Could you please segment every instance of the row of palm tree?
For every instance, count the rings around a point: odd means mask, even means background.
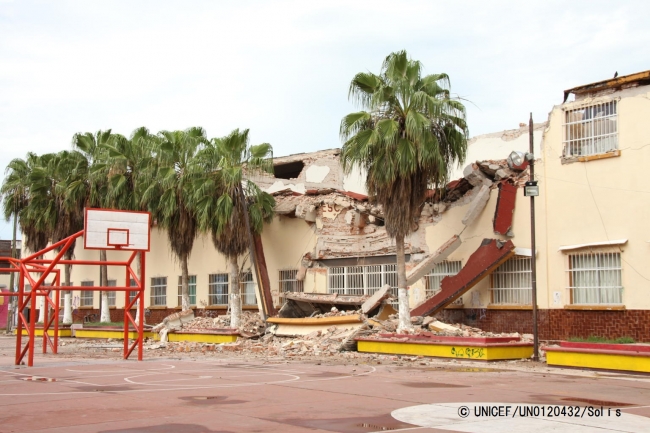
[[[233,328],[240,325],[241,303],[238,260],[248,249],[249,230],[260,233],[265,222],[270,222],[273,215],[274,199],[247,179],[257,171],[272,171],[272,148],[269,144],[249,145],[248,130],[235,130],[225,137],[208,139],[205,130],[197,127],[176,131],[163,131],[153,135],[147,128],[137,128],[128,138],[110,130],[75,134],[72,141],[73,150],[39,155],[28,153],[25,159],[12,160],[6,170],[6,176],[0,190],[5,219],[17,214],[20,227],[25,236],[25,247],[32,252],[42,250],[50,242],[56,242],[83,229],[83,208],[90,207],[151,212],[154,223],[166,232],[171,250],[181,267],[182,310],[190,309],[188,263],[195,239],[203,232],[210,235],[217,250],[226,256],[230,265],[230,305]],[[100,321],[110,321],[107,292],[102,292]],[[64,323],[72,323],[70,293],[64,293]],[[100,286],[108,286],[107,266],[100,266]],[[70,265],[65,265],[63,285],[70,286]],[[66,252],[66,259],[72,259],[73,247]],[[100,261],[106,261],[106,251],[100,251]],[[246,223],[246,212],[251,223]]]
[[[171,249],[180,262],[182,271],[182,309],[189,308],[188,281],[188,258],[197,235],[202,232],[210,233],[216,248],[229,259],[231,275],[231,307],[234,324],[238,324],[241,301],[239,293],[237,258],[246,251],[251,230],[259,233],[264,223],[272,218],[273,198],[245,179],[255,170],[272,171],[270,145],[248,146],[248,131],[234,131],[225,138],[208,140],[201,127],[181,131],[163,131],[153,136],[146,128],[138,128],[128,139],[109,131],[74,135],[74,151],[39,156],[29,153],[25,160],[15,160],[10,163],[2,190],[6,219],[18,211],[21,229],[27,237],[27,247],[33,251],[41,249],[48,241],[59,239],[81,228],[81,216],[78,212],[86,206],[131,210],[150,210],[161,229],[166,229]],[[428,190],[445,187],[451,165],[463,163],[466,155],[468,131],[463,103],[450,94],[449,77],[445,74],[422,75],[422,63],[411,59],[404,50],[386,56],[379,74],[367,72],[357,74],[350,83],[349,98],[361,105],[364,110],[349,114],[342,119],[340,129],[342,142],[341,163],[346,174],[360,167],[367,173],[366,184],[370,199],[383,207],[387,232],[396,242],[400,329],[411,329],[405,263],[405,238],[417,229],[417,221]]]

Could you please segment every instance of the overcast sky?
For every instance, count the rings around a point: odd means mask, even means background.
[[[532,111],[535,121],[544,121],[553,105],[561,103],[564,89],[612,77],[617,70],[622,75],[650,69],[648,20],[650,1],[525,1],[325,1],[54,1],[0,0],[0,180],[9,161],[28,152],[45,153],[69,148],[73,133],[109,129],[127,135],[141,125],[153,131],[203,126],[210,137],[227,135],[233,128],[251,128],[251,143],[271,142],[276,156],[339,147],[338,127],[341,117],[357,108],[347,100],[348,85],[355,73],[363,71],[379,72],[383,58],[393,51],[406,49],[412,58],[422,61],[426,73],[446,72],[451,76],[452,92],[465,99],[471,136],[518,127]],[[0,239],[11,238],[10,225],[1,222]]]

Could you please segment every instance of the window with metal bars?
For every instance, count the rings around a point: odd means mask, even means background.
[[[304,292],[304,288],[303,281],[298,281],[296,278],[298,270],[292,269],[294,270],[279,270],[279,287],[280,293],[289,292]]]
[[[462,261],[443,261],[435,266],[430,273],[425,276],[425,281],[426,297],[428,298],[432,297],[440,291],[441,287],[440,285],[443,277],[456,275],[462,268]],[[462,296],[452,303],[455,305],[463,305]]]
[[[328,287],[329,293],[335,293],[346,295],[360,296],[373,294],[386,284],[390,285],[392,294],[397,296],[397,281],[396,264],[378,265],[346,266],[328,268]]]
[[[240,288],[242,296],[242,301],[243,305],[257,305],[255,289],[255,285],[251,271],[242,274],[240,278]]]
[[[568,157],[601,154],[618,148],[617,117],[617,100],[573,109],[565,110],[563,157]]]
[[[532,305],[532,280],[531,257],[520,256],[516,256],[511,258],[499,266],[491,275],[490,281],[491,285],[491,304],[502,305]]]
[[[108,306],[111,307],[115,307],[116,305],[116,292],[114,291],[109,291],[107,292],[108,298]],[[110,287],[116,287],[117,283],[117,281],[113,279],[107,281],[107,285]]]
[[[188,286],[189,298],[190,306],[196,306],[196,275],[188,275]],[[182,276],[178,276],[178,307],[182,306]]]
[[[608,304],[622,304],[622,276],[621,257],[620,253],[589,253],[570,254],[568,258],[569,270],[568,268],[570,297],[571,304],[579,305]]]
[[[130,291],[129,294],[129,300],[132,301],[133,301],[133,299],[137,297],[138,293],[138,291]],[[136,286],[136,283],[134,279],[130,279],[129,286],[130,287]]]
[[[93,307],[93,298],[94,292],[92,291],[83,290],[80,294],[80,307]],[[82,281],[80,286],[90,287],[94,286],[94,281]]]
[[[151,279],[151,298],[150,306],[167,306],[167,297],[166,293],[167,281],[167,277],[155,277]]]
[[[210,274],[209,278],[208,291],[209,289],[208,297],[209,305],[228,305],[228,274],[224,273],[219,274]]]

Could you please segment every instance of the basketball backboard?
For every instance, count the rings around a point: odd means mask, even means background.
[[[125,211],[102,209],[86,209],[85,214],[84,245],[85,249],[107,249],[149,251],[150,247],[150,214],[146,212]]]

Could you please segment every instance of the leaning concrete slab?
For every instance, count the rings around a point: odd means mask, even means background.
[[[411,316],[423,316],[433,314],[452,302],[473,287],[486,276],[488,275],[501,264],[514,255],[515,245],[510,241],[501,241],[493,239],[484,239],[480,246],[470,257],[467,263],[457,275],[445,277],[441,282],[441,290],[436,294],[411,310]]]
[[[431,255],[414,267],[407,276],[407,287],[415,283],[430,272],[437,264],[443,261],[460,246],[462,242],[458,235],[454,235]]]
[[[485,185],[483,185],[476,196],[472,201],[468,210],[462,221],[462,223],[466,226],[470,225],[478,216],[486,206],[489,199],[491,189]]]
[[[363,303],[361,307],[362,314],[367,314],[374,309],[379,306],[381,302],[390,296],[390,289],[391,289],[390,285],[386,284]]]

